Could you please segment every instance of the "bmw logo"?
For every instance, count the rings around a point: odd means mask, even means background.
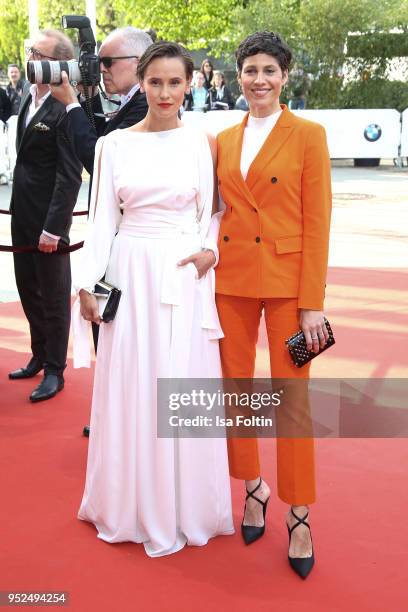
[[[375,124],[369,124],[364,131],[364,136],[367,141],[372,142],[376,142],[381,137],[382,133],[381,127],[379,125]]]

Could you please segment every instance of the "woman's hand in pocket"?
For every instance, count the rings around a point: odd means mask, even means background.
[[[209,249],[204,249],[204,250],[197,252],[182,260],[178,262],[178,266],[184,266],[189,263],[193,263],[197,271],[198,279],[202,278],[206,274],[208,270],[212,268],[215,263],[216,259],[215,255],[213,251]]]

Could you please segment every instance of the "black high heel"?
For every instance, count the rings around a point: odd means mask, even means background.
[[[246,504],[247,500],[251,497],[261,504],[263,509],[263,514],[264,524],[262,527],[247,525],[243,525],[244,518],[241,525],[241,532],[244,540],[247,545],[254,542],[260,538],[264,534],[265,530],[265,518],[267,506],[269,500],[269,496],[264,502],[253,494],[260,488],[262,483],[262,479],[260,477],[260,481],[253,491],[249,492],[247,489],[244,511],[244,516],[245,518]]]
[[[312,569],[315,563],[313,547],[313,541],[312,544],[312,553],[311,557],[299,557],[293,558],[288,555],[288,559],[291,567],[300,577],[304,579],[308,576]],[[310,525],[306,520],[309,514],[309,512],[302,518],[298,517],[294,512],[292,507],[291,509],[292,515],[296,518],[297,522],[290,528],[288,524],[287,526],[289,538],[289,545],[290,547],[292,533],[298,526],[302,524],[309,528],[310,536],[312,541],[311,530]]]

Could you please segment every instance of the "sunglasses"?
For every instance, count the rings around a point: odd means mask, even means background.
[[[25,47],[25,51],[26,55],[30,55],[30,54],[37,60],[43,60],[47,59],[56,61],[58,59],[57,58],[50,56],[45,55],[33,47]]]
[[[139,56],[134,55],[131,55],[127,56],[122,56],[108,57],[110,56],[99,57],[99,62],[103,64],[105,68],[111,68],[114,60],[127,59],[133,58],[138,59],[140,59]]]

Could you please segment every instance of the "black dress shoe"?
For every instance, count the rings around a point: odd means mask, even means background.
[[[52,374],[45,374],[43,380],[34,391],[30,394],[30,401],[35,402],[47,400],[55,396],[58,392],[62,390],[64,386],[64,381],[63,377],[58,375]]]
[[[43,365],[36,357],[32,357],[30,361],[25,368],[21,368],[16,370],[9,373],[9,379],[16,380],[20,379],[24,379],[33,377],[43,369]]]
[[[83,431],[83,436],[85,437],[89,437],[90,431],[90,426],[84,426]]]
[[[242,520],[241,528],[241,532],[244,540],[247,545],[254,542],[264,535],[265,529],[265,518],[269,496],[264,502],[253,494],[260,488],[262,483],[261,477],[259,484],[250,492],[247,490],[244,512],[245,517],[246,506],[246,502],[250,497],[254,499],[262,505],[263,513],[264,525],[260,527],[256,526],[248,525],[244,525],[244,522]]]
[[[288,559],[291,567],[302,579],[306,579],[313,567],[315,562],[313,547],[313,542],[312,544],[312,553],[311,557],[297,557],[295,558],[288,556]],[[308,527],[311,536],[311,531],[309,523],[306,520],[308,516],[308,511],[303,518],[298,517],[291,507],[291,512],[293,516],[298,520],[291,528],[287,525],[288,532],[289,536],[289,545],[290,547],[291,537],[293,532],[298,526],[302,524]]]

